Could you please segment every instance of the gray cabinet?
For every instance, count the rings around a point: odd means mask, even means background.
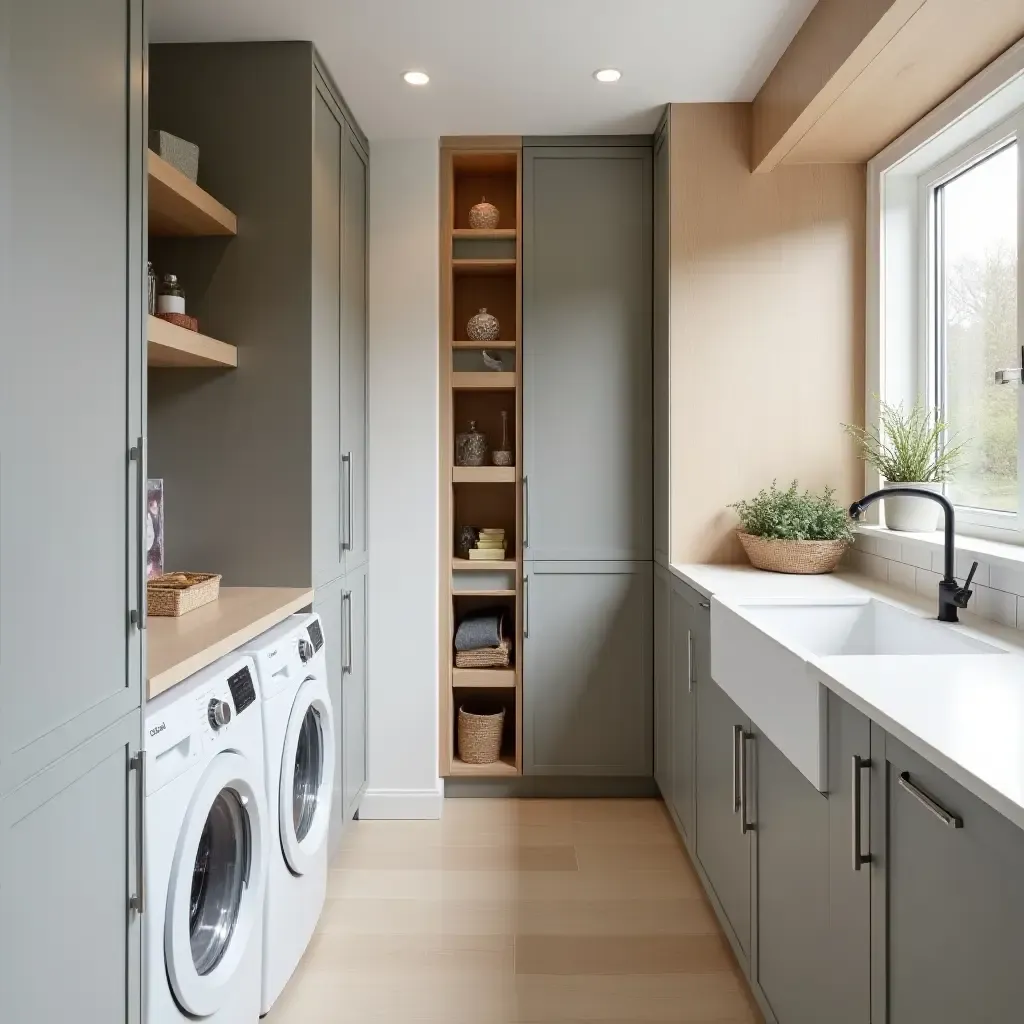
[[[672,660],[671,665],[672,693],[672,805],[683,836],[692,849],[695,837],[695,800],[696,754],[695,739],[697,700],[697,690],[703,681],[710,681],[710,617],[698,594],[677,580],[672,589],[671,605]]]
[[[344,767],[345,763],[343,701],[343,667],[345,656],[345,609],[342,598],[342,585],[337,583],[317,591],[314,602],[314,609],[321,617],[325,638],[327,682],[335,726],[335,760],[331,811],[329,845],[332,855],[339,848],[342,834],[346,823],[344,793]]]
[[[647,560],[652,558],[651,398],[652,154],[649,146],[525,146],[523,156],[523,423],[529,560]]]
[[[674,809],[673,772],[674,745],[673,739],[672,610],[672,575],[662,566],[655,563],[653,604],[654,624],[654,776],[667,808]]]
[[[884,738],[884,769],[877,772],[874,799],[884,803],[888,822],[887,842],[873,842],[880,856],[874,865],[877,885],[876,910],[887,909],[883,927],[876,930],[874,984],[885,989],[875,992],[876,1019],[893,1024],[998,1024],[1019,1019],[1024,999],[1024,980],[1019,957],[1021,924],[1024,919],[1024,832],[889,735]],[[887,938],[887,949],[876,948]]]
[[[670,544],[671,501],[670,482],[671,417],[670,412],[670,317],[669,306],[671,263],[671,185],[670,120],[666,115],[655,138],[653,176],[653,379],[652,399],[653,409],[653,535],[655,560],[667,563],[671,557]]]
[[[736,945],[744,957],[749,957],[751,949],[751,883],[754,832],[743,830],[741,774],[746,776],[748,793],[754,767],[750,762],[750,722],[723,690],[708,678],[700,681],[697,692],[696,765],[696,849],[698,858]]]
[[[523,652],[524,772],[543,775],[650,776],[652,772],[652,586],[651,563],[577,563],[527,565]]]
[[[343,639],[340,731],[343,751],[343,805],[345,821],[350,820],[355,814],[366,786],[367,774],[367,643],[366,620],[367,596],[367,576],[365,568],[348,574],[343,581],[342,598],[342,619]]]

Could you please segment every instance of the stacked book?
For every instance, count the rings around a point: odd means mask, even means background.
[[[499,561],[504,559],[506,550],[505,531],[501,529],[492,529],[484,528],[479,531],[479,536],[475,546],[468,552],[470,560]]]

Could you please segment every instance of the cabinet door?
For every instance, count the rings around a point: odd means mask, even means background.
[[[345,754],[342,685],[342,667],[344,659],[345,634],[343,612],[342,591],[339,585],[333,586],[315,595],[314,608],[321,617],[324,631],[328,689],[334,718],[336,743],[334,780],[332,798],[329,846],[332,854],[338,849],[346,820],[344,814],[344,762]]]
[[[367,555],[367,437],[366,433],[367,399],[367,171],[365,158],[350,130],[346,128],[342,153],[343,199],[342,285],[342,433],[344,517],[345,563],[346,573],[366,563]]]
[[[141,1018],[141,919],[128,902],[138,890],[137,860],[140,796],[131,760],[140,748],[140,712],[136,711],[79,747],[0,801],[0,1008],[0,1019],[9,1023],[75,1021],[84,1024],[137,1024]]]
[[[1024,979],[1020,959],[1021,923],[1024,919],[1024,832],[905,746],[885,736],[885,773],[879,773],[880,796],[887,801],[889,829],[884,861],[888,914],[888,946],[885,971],[877,973],[879,983],[887,983],[888,1024],[1000,1024],[1019,1019],[1024,1001]]]
[[[528,599],[524,616],[524,771],[534,775],[652,776],[652,579],[650,563],[592,563],[587,572],[552,572],[535,565],[528,574]]]
[[[129,625],[129,609],[139,609],[140,557],[137,544],[144,471],[128,455],[142,431],[143,144],[141,2],[100,0],[84,5],[65,0],[4,4],[0,72],[0,311],[0,637],[0,795],[8,791],[142,704],[141,638]],[[73,580],[86,581],[87,599],[72,597]]]
[[[696,843],[697,855],[741,951],[749,957],[751,937],[751,833],[743,834],[740,809],[740,733],[749,731],[749,722],[732,700],[709,678],[702,678],[697,688],[696,801]]]
[[[778,1020],[784,1024],[818,1024],[835,1019],[822,1011],[831,1003],[831,979],[826,969],[829,933],[830,835],[829,802],[763,734],[756,735],[757,834],[756,926],[757,930],[755,977]]]
[[[341,576],[344,566],[345,499],[343,493],[345,470],[342,464],[342,318],[342,153],[343,129],[324,97],[315,92],[312,199],[313,205],[312,240],[312,378],[311,382],[312,520],[312,564],[314,586],[321,586]]]
[[[366,640],[367,576],[365,568],[346,576],[342,594],[344,635],[345,639],[342,670],[342,723],[344,755],[344,810],[346,822],[354,816],[365,788],[367,776],[366,747],[367,713],[367,649]]]
[[[651,207],[652,153],[648,147],[524,148],[523,333],[525,474],[528,479],[528,557],[532,560],[649,560],[652,552]]]
[[[672,619],[672,576],[661,565],[655,565],[653,603],[654,619],[654,769],[656,782],[667,807],[674,810],[673,781],[673,692]]]
[[[663,129],[655,140],[653,181],[654,185],[653,327],[653,499],[654,556],[658,560],[669,560],[670,554],[670,402],[669,308],[671,218],[670,195],[671,190],[670,137],[670,119],[666,118]]]
[[[859,853],[869,857],[872,846],[870,827],[871,761],[871,728],[869,719],[830,692],[828,699],[828,790],[830,845],[829,911],[831,923],[828,945],[828,961],[822,974],[828,981],[827,1019],[834,1024],[862,1024],[871,1020],[870,999],[871,975],[871,867],[862,862],[858,871],[854,866],[855,837],[853,823],[855,799],[860,823]],[[855,756],[860,760],[860,779],[855,779],[853,760]]]
[[[704,649],[710,642],[710,630],[706,612],[691,600],[689,589],[680,584],[673,588],[671,599],[672,661],[671,669],[673,721],[672,736],[673,758],[673,807],[684,836],[692,846],[694,835],[694,807],[695,757],[694,734],[699,662],[709,666],[710,658]]]

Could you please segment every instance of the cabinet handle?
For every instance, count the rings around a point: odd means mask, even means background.
[[[529,548],[529,498],[528,477],[524,475],[522,481],[523,505],[523,548]]]
[[[688,692],[692,693],[694,681],[693,670],[693,647],[692,630],[687,629],[688,673]]]
[[[137,805],[136,826],[136,893],[130,897],[129,906],[140,915],[145,913],[146,904],[145,881],[146,843],[146,750],[141,750],[130,759],[130,770],[137,772],[136,787],[136,801]]]
[[[909,772],[902,772],[899,777],[898,784],[948,827],[955,829],[963,829],[963,822],[962,818],[946,810],[912,782]]]
[[[852,790],[851,796],[852,814],[852,867],[855,872],[859,872],[863,865],[871,863],[872,858],[870,853],[866,854],[862,853],[862,771],[870,768],[872,763],[870,759],[866,759],[854,754],[851,760]]]
[[[352,452],[346,452],[341,457],[342,470],[340,482],[343,493],[339,496],[341,527],[341,549],[343,553],[352,548]]]
[[[135,447],[130,448],[130,459],[136,463],[137,545],[137,601],[138,607],[131,612],[131,622],[141,630],[145,630],[147,625],[147,582],[148,554],[146,542],[147,534],[148,504],[146,468],[146,437],[140,436]]]
[[[702,609],[709,610],[711,606],[709,602],[702,601],[698,603]]]
[[[344,652],[342,668],[343,675],[352,673],[352,591],[342,591],[342,601],[344,617],[343,628],[343,646]]]
[[[741,831],[743,835],[755,830],[755,825],[748,821],[748,769],[746,753],[747,743],[755,739],[755,734],[744,732],[741,728],[740,733],[740,765],[739,769],[740,779],[740,805]]]
[[[741,801],[739,775],[740,769],[740,749],[743,733],[743,727],[735,724],[732,728],[732,758],[733,780],[732,794],[734,815],[740,810]]]
[[[524,621],[523,628],[523,635],[524,639],[529,638],[529,576],[523,576],[523,617]]]

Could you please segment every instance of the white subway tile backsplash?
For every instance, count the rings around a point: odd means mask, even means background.
[[[877,543],[876,539],[865,534],[856,534],[854,541],[854,545],[856,549],[874,555],[878,554]]]
[[[991,565],[989,576],[989,585],[995,589],[1020,596],[1024,596],[1024,571],[1014,569],[999,565]]]
[[[888,560],[867,552],[855,551],[849,556],[851,567],[856,571],[870,578],[883,583],[888,582],[888,570],[889,564]]]
[[[915,589],[918,594],[924,596],[937,598],[939,584],[943,578],[941,574],[933,572],[927,569],[917,568],[915,574]]]
[[[972,610],[982,617],[1013,628],[1017,627],[1017,596],[984,586],[975,586],[972,604]]]
[[[900,543],[900,562],[925,570],[932,571],[932,551],[919,545]]]
[[[876,549],[875,553],[894,561],[901,561],[901,545],[899,541],[893,537],[883,536],[875,536],[874,538]]]
[[[902,587],[911,591],[916,591],[916,577],[917,569],[913,566],[897,561],[890,561],[888,568],[888,582],[898,587]]]
[[[955,569],[957,578],[961,581],[965,580],[975,560],[970,554],[963,552],[957,552],[955,559]],[[979,561],[978,568],[975,574],[973,583],[977,585],[986,586],[992,585],[990,579],[990,567],[987,563]],[[939,573],[944,573],[944,551],[932,552],[932,571]]]

